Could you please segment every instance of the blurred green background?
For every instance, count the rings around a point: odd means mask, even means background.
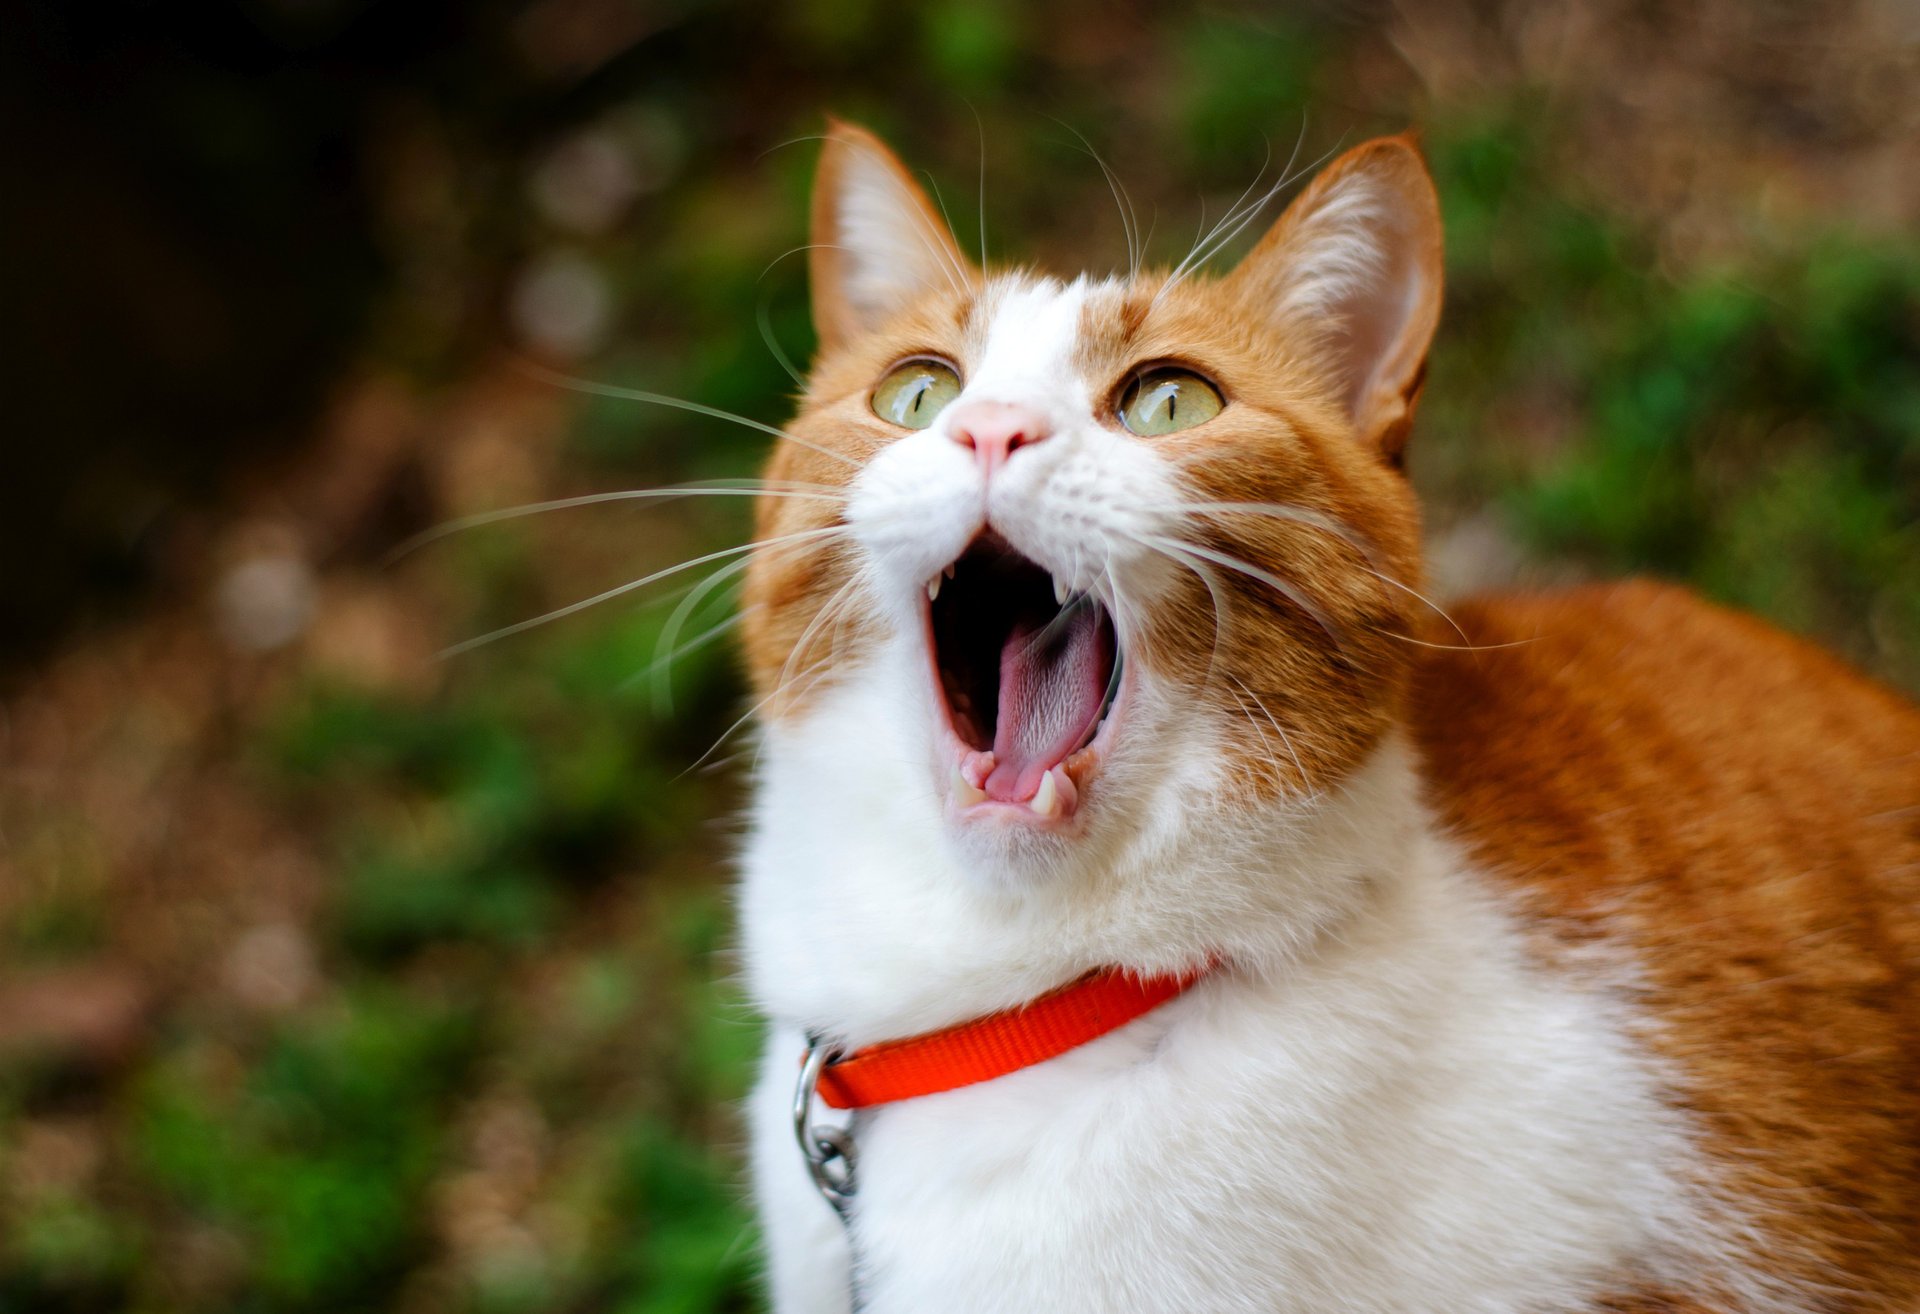
[[[1060,269],[1123,265],[1123,230],[1090,142],[1126,186],[1157,261],[1174,262],[1256,175],[1412,123],[1424,133],[1449,223],[1449,302],[1412,456],[1443,589],[1649,570],[1770,615],[1910,691],[1920,687],[1920,35],[1910,6],[1861,3],[1220,5],[539,0],[233,0],[223,5],[19,5],[0,63],[0,142],[15,167],[0,266],[19,325],[0,527],[0,1311],[690,1311],[758,1309],[734,1113],[757,1032],[734,984],[725,872],[751,750],[726,635],[657,669],[662,630],[702,571],[446,659],[443,649],[743,539],[745,502],[610,503],[468,529],[391,560],[409,536],[460,517],[555,497],[753,473],[766,441],[751,429],[552,385],[528,366],[680,396],[778,424],[795,389],[775,353],[807,359],[804,199],[823,110],[867,121],[931,176],[964,243]],[[682,630],[700,636],[726,618],[721,589]]]

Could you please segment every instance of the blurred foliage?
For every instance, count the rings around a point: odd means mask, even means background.
[[[1336,7],[1207,9],[811,0],[784,8],[689,3],[637,24],[624,5],[481,5],[433,43],[375,41],[381,6],[235,6],[267,71],[222,74],[195,157],[271,153],[284,62],[311,113],[352,51],[387,50],[382,96],[354,129],[380,158],[351,193],[391,274],[354,347],[366,376],[316,429],[314,464],[248,466],[230,517],[175,536],[178,598],[85,645],[11,709],[17,802],[0,820],[12,883],[0,889],[0,1011],[30,993],[67,1031],[0,1031],[0,1311],[698,1311],[758,1309],[734,1118],[758,1035],[730,978],[720,819],[738,810],[743,695],[724,634],[727,557],[595,610],[433,663],[431,647],[472,639],[744,540],[748,507],[737,499],[595,507],[462,532],[388,567],[384,554],[413,530],[517,501],[753,473],[766,435],[611,396],[557,396],[475,346],[505,336],[577,373],[779,423],[810,345],[800,257],[811,149],[822,108],[872,122],[935,179],[962,243],[1061,267],[1119,265],[1123,240],[1085,131],[1131,191],[1154,261],[1179,259],[1202,212],[1217,219],[1260,165],[1306,164],[1369,131],[1421,122],[1449,223],[1449,302],[1412,456],[1442,562],[1482,580],[1650,569],[1831,642],[1879,674],[1920,688],[1920,261],[1912,242],[1858,231],[1831,209],[1677,255],[1662,217],[1587,154],[1582,102],[1528,71],[1414,80],[1382,52],[1418,44]],[[299,637],[256,640],[228,617],[233,561],[299,561],[316,599]],[[611,220],[580,207],[610,148],[627,170]],[[510,66],[517,81],[490,102],[487,76]]]
[[[1920,246],[1825,232],[1738,266],[1648,275],[1657,258],[1647,233],[1598,208],[1573,202],[1542,173],[1541,127],[1553,119],[1527,104],[1433,133],[1428,142],[1448,221],[1450,308],[1434,368],[1434,410],[1424,446],[1492,443],[1506,470],[1476,469],[1475,481],[1498,488],[1512,528],[1543,558],[1585,560],[1602,573],[1651,571],[1830,642],[1909,686],[1920,684]],[[1544,451],[1523,434],[1486,434],[1487,416],[1522,414],[1525,398],[1545,398],[1566,431]]]

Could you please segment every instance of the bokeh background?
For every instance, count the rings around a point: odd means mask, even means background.
[[[824,109],[871,123],[931,176],[964,242],[1063,269],[1119,267],[1126,241],[1093,147],[1123,182],[1156,260],[1175,262],[1256,176],[1413,123],[1424,132],[1449,222],[1449,302],[1413,453],[1443,589],[1648,570],[1763,612],[1911,691],[1920,681],[1920,14],[1909,0],[1227,5],[839,0],[240,0],[182,5],[15,0],[0,44],[1,260],[9,343],[0,547],[0,1311],[694,1311],[758,1309],[734,1115],[757,1029],[733,984],[725,869],[752,750],[726,633],[660,667],[662,634],[704,569],[450,657],[443,650],[744,539],[745,501],[616,502],[489,524],[392,555],[422,530],[541,499],[753,474],[768,440],[752,428],[556,385],[542,371],[675,395],[778,424],[811,348],[802,259],[806,186]],[[679,631],[692,639],[724,623],[729,593],[716,587]]]

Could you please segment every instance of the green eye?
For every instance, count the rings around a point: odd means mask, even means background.
[[[1187,370],[1163,368],[1149,371],[1135,378],[1123,395],[1119,408],[1119,419],[1129,431],[1144,437],[1154,437],[1187,429],[1211,419],[1223,409],[1224,402],[1218,391],[1203,378]]]
[[[871,406],[875,414],[901,427],[915,430],[927,428],[943,408],[958,395],[962,386],[958,375],[946,365],[929,361],[910,361],[895,368],[881,382],[872,395]]]

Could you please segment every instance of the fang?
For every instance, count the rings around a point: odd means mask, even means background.
[[[957,765],[953,771],[950,783],[950,790],[956,806],[964,809],[985,800],[987,796],[985,792],[968,781]]]
[[[1045,773],[1039,786],[1029,805],[1032,811],[1040,816],[1050,818],[1059,811],[1059,795],[1054,774],[1059,768],[1052,768]]]

